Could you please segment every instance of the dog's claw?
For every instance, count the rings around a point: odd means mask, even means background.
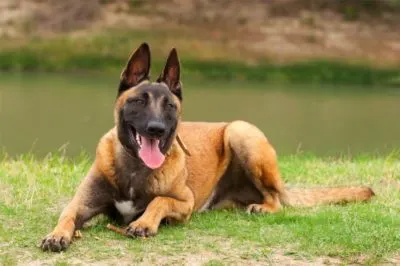
[[[138,227],[133,226],[129,226],[126,230],[126,235],[130,237],[141,237],[145,238],[151,236],[152,236],[156,233],[154,233],[147,227],[145,227],[137,226]]]
[[[141,237],[147,236],[146,235],[146,231],[148,230],[141,228],[137,228],[135,231],[135,235]]]
[[[41,243],[40,248],[44,251],[60,252],[65,250],[67,249],[69,245],[69,241],[68,241],[63,237],[59,237],[51,235],[49,235],[43,239]]]

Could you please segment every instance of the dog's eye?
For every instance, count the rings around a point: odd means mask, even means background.
[[[132,102],[135,104],[139,105],[143,105],[144,104],[144,100],[139,98],[135,98],[137,99],[133,99]]]
[[[145,100],[140,98],[128,98],[127,101],[127,103],[131,104],[142,105],[145,103]]]
[[[168,108],[175,109],[175,105],[171,103],[169,103],[167,104]]]

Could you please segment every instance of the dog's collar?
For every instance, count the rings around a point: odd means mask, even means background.
[[[190,152],[184,143],[181,139],[179,135],[177,133],[176,138],[179,145],[187,156],[191,156],[191,153]]]

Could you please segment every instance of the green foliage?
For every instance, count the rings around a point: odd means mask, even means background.
[[[228,54],[223,56],[216,54],[217,59],[205,60],[197,55],[198,51],[194,50],[189,45],[180,52],[184,75],[208,79],[221,80],[249,80],[267,82],[290,83],[320,83],[338,85],[374,85],[387,86],[399,83],[400,69],[380,69],[360,64],[352,64],[336,61],[318,60],[280,65],[275,64],[262,60],[253,65],[249,65],[235,58],[231,58]],[[137,46],[143,40],[147,40],[151,43],[158,43],[166,38],[161,32],[156,36],[143,32],[133,32],[131,33],[111,33],[107,35],[73,38],[56,38],[45,41],[39,38],[35,38],[26,43],[13,46],[6,46],[0,50],[0,70],[7,71],[66,71],[119,72],[125,63],[132,48]],[[158,46],[154,46],[153,66],[157,69],[162,69],[166,52]]]
[[[349,5],[345,5],[342,10],[343,14],[343,19],[351,21],[359,19],[360,13],[360,12],[356,7]]]
[[[400,74],[400,70],[374,69],[367,66],[351,65],[337,62],[319,61],[313,61],[301,63],[295,63],[288,65],[283,65],[261,64],[257,66],[248,66],[236,63],[187,61],[184,65],[185,71],[189,74],[196,74],[205,78],[212,79],[219,79],[232,80],[239,79],[257,81],[293,83],[310,83],[340,85],[390,85]]]

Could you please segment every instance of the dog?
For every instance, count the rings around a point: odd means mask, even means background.
[[[144,237],[156,235],[161,221],[166,220],[170,222],[184,222],[189,220],[193,212],[222,208],[244,208],[250,213],[276,213],[282,205],[301,206],[369,200],[375,193],[368,187],[352,187],[309,189],[285,189],[278,169],[276,152],[262,132],[255,126],[243,121],[236,121],[228,123],[181,122],[182,104],[182,84],[180,80],[181,67],[176,49],[172,49],[161,74],[155,82],[151,82],[149,77],[151,61],[150,49],[147,43],[143,43],[131,56],[121,74],[119,87],[114,110],[114,118],[115,126],[101,138],[97,147],[95,160],[87,175],[80,184],[74,197],[63,211],[54,230],[41,241],[41,249],[58,252],[66,249],[70,244],[75,231],[81,228],[86,221],[99,214],[105,214],[127,225],[126,234],[132,237]]]

